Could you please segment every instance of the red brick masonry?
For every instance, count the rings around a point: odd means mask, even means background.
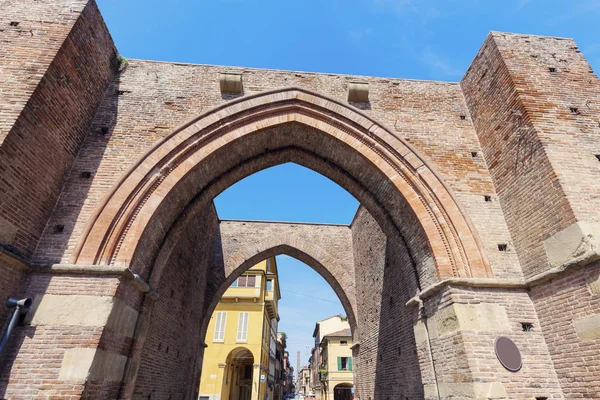
[[[6,0],[0,10],[0,296],[30,296],[36,300],[23,325],[17,328],[0,364],[0,399],[78,398],[196,399],[208,320],[222,291],[247,268],[270,255],[289,254],[315,269],[332,285],[348,314],[354,337],[356,399],[600,399],[600,83],[572,39],[496,33],[488,36],[460,83],[439,82],[130,60],[120,58],[95,3],[82,0]],[[214,197],[237,181],[262,169],[287,162],[295,162],[331,178],[362,203],[351,226],[219,220],[213,204]],[[494,339],[508,335],[522,352],[523,368],[516,373],[505,370],[494,355]],[[219,79],[224,72],[241,76],[241,94],[221,92]],[[368,86],[368,102],[348,102],[349,85],[357,82]],[[1,322],[7,321],[7,309],[1,308]]]

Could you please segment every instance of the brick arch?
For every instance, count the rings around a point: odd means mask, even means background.
[[[403,221],[393,217],[396,204],[408,205],[424,236],[439,277],[490,277],[492,273],[475,231],[449,189],[431,167],[412,147],[383,126],[359,111],[341,103],[301,89],[289,88],[242,98],[212,110],[182,126],[157,144],[140,159],[116,185],[92,218],[73,256],[73,261],[79,264],[130,265],[138,249],[157,252],[171,224],[193,198],[220,174],[235,166],[239,159],[230,160],[230,165],[219,165],[221,161],[210,157],[241,142],[248,144],[244,150],[255,154],[240,154],[240,158],[260,155],[260,146],[268,147],[270,141],[278,141],[282,138],[331,160],[333,164],[345,162],[345,169],[350,176],[361,183],[392,217],[401,231]],[[306,128],[284,136],[273,136],[258,144],[252,139],[266,129],[291,125]],[[370,183],[362,170],[375,170],[385,180]],[[377,196],[381,182],[395,188],[395,195]],[[353,154],[344,160],[336,159],[341,149],[353,149]]]
[[[346,314],[353,333],[356,331],[356,308],[355,293],[349,294],[348,287],[338,281],[336,276],[330,272],[331,265],[323,264],[316,259],[302,251],[294,247],[287,245],[279,245],[255,254],[232,271],[221,284],[219,289],[212,298],[211,302],[206,307],[206,312],[201,327],[201,337],[205,337],[211,316],[225,290],[244,272],[257,263],[272,256],[283,255],[287,255],[296,259],[304,263],[317,272],[325,279],[335,292],[343,307]]]
[[[221,251],[227,256],[223,258],[223,273],[214,284],[219,286],[215,292],[210,294],[210,299],[205,299],[208,302],[200,336],[204,336],[211,316],[216,306],[226,289],[244,272],[261,261],[273,256],[287,255],[301,261],[317,272],[331,287],[338,297],[348,317],[352,332],[355,332],[357,309],[354,268],[352,253],[353,246],[350,229],[344,226],[313,224],[242,221],[221,221],[219,230],[221,247],[216,251]]]

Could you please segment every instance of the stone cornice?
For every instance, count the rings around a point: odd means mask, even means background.
[[[405,305],[414,306],[421,304],[423,300],[433,296],[443,290],[449,287],[493,288],[515,289],[526,290],[545,283],[551,280],[575,271],[590,264],[574,263],[566,263],[559,267],[553,268],[528,279],[505,279],[483,278],[456,278],[446,279],[429,286],[408,301]]]
[[[31,271],[36,273],[63,274],[76,274],[102,276],[120,276],[130,281],[135,288],[141,292],[148,295],[151,300],[157,300],[159,296],[155,289],[150,286],[147,282],[136,273],[125,266],[101,265],[67,264],[53,264],[51,265],[38,266],[31,268]]]
[[[64,274],[74,274],[97,275],[110,275],[127,276],[133,273],[125,266],[82,264],[52,264],[50,265],[45,265],[35,266],[32,268],[32,272],[39,273]]]
[[[525,281],[517,279],[505,279],[483,278],[453,278],[449,279],[446,279],[429,286],[408,301],[405,305],[414,306],[421,304],[423,300],[433,296],[443,290],[449,287],[462,287],[485,288],[500,288],[521,289],[525,289]]]

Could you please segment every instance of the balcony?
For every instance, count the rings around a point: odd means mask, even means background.
[[[319,377],[319,381],[326,381],[328,376],[327,370],[319,370],[319,374],[318,372]]]
[[[265,305],[269,314],[269,318],[277,318],[278,312],[278,300],[277,296],[278,290],[276,287],[276,276],[271,274],[267,274],[267,281],[265,289]]]
[[[231,299],[235,298],[240,299],[260,299],[260,295],[261,287],[229,287],[225,292],[221,298],[227,299]]]
[[[265,294],[265,306],[269,315],[269,318],[277,318],[278,312],[278,305],[276,300],[275,297],[274,291],[266,291]]]

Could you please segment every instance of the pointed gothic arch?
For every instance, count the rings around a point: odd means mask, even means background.
[[[361,187],[356,198],[371,196],[401,233],[409,223],[418,224],[434,262],[438,278],[457,277],[490,277],[492,273],[473,226],[442,179],[414,149],[390,130],[354,108],[303,89],[287,88],[238,99],[211,110],[177,129],[154,146],[119,180],[92,218],[73,256],[73,262],[79,264],[116,265],[132,265],[141,248],[146,253],[156,253],[172,224],[189,203],[204,189],[228,171],[246,161],[272,151],[271,144],[279,150],[292,146],[316,155],[344,172]],[[398,208],[408,208],[415,219],[402,221],[397,215]],[[280,132],[282,127],[301,127]],[[327,171],[317,170],[327,176]]]

